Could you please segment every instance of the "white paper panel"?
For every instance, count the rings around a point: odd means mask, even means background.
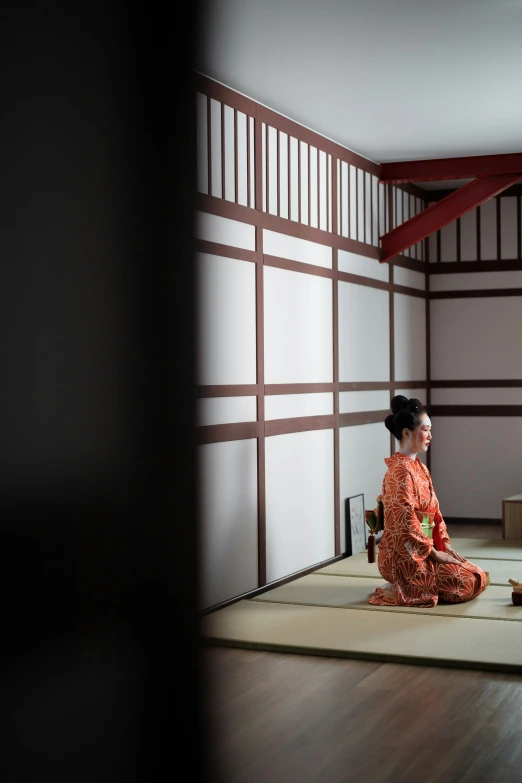
[[[350,231],[349,236],[353,239],[357,239],[357,169],[353,166],[349,166],[349,173],[350,195],[349,205],[350,209]]]
[[[441,262],[453,262],[457,261],[457,224],[455,220],[442,228],[440,232],[441,236]]]
[[[518,255],[517,220],[517,197],[504,197],[500,198],[501,214],[501,258],[506,259],[516,259]]]
[[[317,148],[310,146],[310,225],[316,229],[318,226],[318,179],[317,160],[318,152]]]
[[[197,422],[198,426],[204,426],[244,422],[256,421],[257,417],[257,398],[254,396],[239,396],[232,397],[202,398],[197,400]]]
[[[199,495],[201,506],[201,594],[202,608],[207,608],[255,589],[258,585],[257,506],[257,440],[250,439],[222,443],[210,444],[199,447]]]
[[[393,187],[395,208],[396,224],[398,226],[402,224],[403,220],[403,204],[402,191],[395,187]]]
[[[266,460],[266,536],[267,582],[271,582],[326,560],[334,556],[334,509],[333,430],[322,430],[270,437],[265,440]]]
[[[360,391],[340,392],[339,399],[339,410],[340,414],[381,410],[387,410],[390,405],[390,392],[386,390],[374,390],[372,391]]]
[[[358,233],[356,238],[360,241],[364,243],[364,232],[365,228],[364,215],[364,177],[365,173],[362,169],[357,169],[357,200],[358,214],[357,229]]]
[[[237,111],[237,130],[238,152],[238,203],[244,206],[248,206],[247,159],[247,118],[245,114]]]
[[[299,161],[298,156],[298,142],[296,138],[291,137],[290,142],[290,158],[291,180],[291,212],[290,216],[292,221],[298,221],[299,200],[299,191],[298,187],[299,183],[298,165]]]
[[[419,272],[398,266],[394,266],[394,283],[425,291],[426,285],[426,277],[424,273]]]
[[[256,384],[256,333],[255,310],[255,264],[201,253],[196,255],[198,270],[199,343],[197,375],[199,385],[236,384]]]
[[[372,178],[372,239],[374,247],[379,245],[379,228],[378,224],[379,220],[379,182],[378,177],[374,176]]]
[[[241,222],[203,212],[197,211],[195,215],[195,235],[198,239],[245,249],[255,251],[255,227]]]
[[[348,173],[349,167],[346,162],[341,161],[341,184],[342,206],[342,214],[341,235],[345,237],[349,237],[348,217],[349,219],[348,210],[351,203],[351,199],[349,195],[349,190]]]
[[[377,503],[376,499],[382,489],[382,481],[387,468],[383,458],[390,456],[390,434],[383,423],[379,423],[341,428],[339,441],[340,451],[340,472],[341,524],[341,552],[346,552],[345,507],[346,498],[363,493],[365,510],[374,509]]]
[[[276,256],[296,261],[315,265],[332,269],[332,249],[327,246],[315,243],[310,241],[271,231],[265,229],[263,232],[263,250],[265,254]]]
[[[433,380],[449,380],[522,378],[522,310],[519,297],[494,297],[490,298],[443,299],[430,301],[431,329],[431,376]]]
[[[225,199],[231,201],[235,201],[235,154],[234,131],[234,111],[230,106],[224,105],[224,112],[225,138]]]
[[[338,313],[339,319],[339,378],[340,382],[351,381],[388,381],[390,365],[389,342],[389,292],[339,281]]]
[[[277,130],[269,125],[268,127],[268,146],[269,168],[268,204],[268,210],[269,214],[277,215],[277,201],[278,197],[277,182]]]
[[[207,115],[207,96],[206,96],[197,91],[196,96],[197,132],[197,190],[202,193],[208,194],[208,138]]]
[[[476,209],[469,211],[460,218],[461,260],[462,261],[477,261],[477,228],[476,223],[477,217]]]
[[[416,246],[416,259],[424,261],[424,240],[421,240]],[[415,198],[415,213],[416,215],[423,211],[423,201],[419,198]]]
[[[221,139],[221,103],[211,98],[211,164],[212,184],[211,195],[222,199],[222,170]]]
[[[497,259],[497,230],[496,207],[496,198],[493,198],[481,205],[480,209],[481,221],[480,239],[481,245],[481,260],[490,260]]]
[[[429,235],[428,242],[429,240],[429,261],[432,263],[436,263],[438,258],[437,254],[438,232],[434,232],[433,234]]]
[[[522,405],[522,388],[436,388],[431,390],[431,404],[436,405]]]
[[[328,231],[327,217],[326,213],[327,201],[326,195],[327,191],[326,184],[326,152],[319,152],[319,190],[321,210],[319,223],[319,227],[324,231]]]
[[[372,259],[342,250],[338,250],[338,267],[339,271],[355,274],[370,278],[387,282],[389,281],[389,264],[386,263],[382,264],[376,259]]]
[[[402,208],[403,222],[408,222],[410,215],[409,209],[410,210],[409,194],[402,190],[401,196],[402,204]],[[406,248],[403,252],[406,257],[409,257],[411,254],[411,248]]]
[[[430,291],[446,291],[457,290],[461,291],[472,290],[479,290],[513,288],[522,288],[522,271],[508,271],[504,272],[481,272],[455,273],[444,275],[432,275],[430,278]]]
[[[307,394],[265,395],[265,419],[269,420],[299,417],[322,415],[332,415],[334,411],[333,406],[333,393],[311,393]]]
[[[265,364],[265,383],[333,382],[332,330],[332,281],[321,277],[264,266]]]
[[[522,418],[506,417],[467,417],[436,417],[433,421],[433,443],[431,447],[431,473],[443,516],[448,517],[486,518],[497,519],[502,518],[502,499],[522,491],[520,468],[522,461]]]
[[[379,184],[379,237],[386,233],[386,215],[387,209],[386,210],[385,192],[386,194],[385,188],[386,186],[382,184]]]
[[[280,132],[280,216],[286,219],[288,218],[288,137],[286,133]]]
[[[373,244],[372,237],[372,194],[371,190],[372,186],[372,181],[370,173],[365,173],[365,214],[366,218],[365,223],[365,243],[369,244]]]
[[[299,142],[300,146],[301,166],[301,222],[304,224],[308,224],[308,145],[303,142]]]
[[[394,336],[395,356],[395,377],[398,381],[419,380],[426,380],[426,322],[425,299],[399,294],[394,294],[394,312],[395,332]]]

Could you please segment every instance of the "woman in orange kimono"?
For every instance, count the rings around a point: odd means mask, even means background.
[[[384,531],[379,545],[378,564],[379,572],[388,584],[377,589],[368,602],[375,605],[434,607],[439,601],[454,603],[469,601],[479,595],[486,588],[486,575],[480,568],[467,561],[453,550],[432,484],[430,473],[416,454],[427,452],[431,439],[431,423],[426,410],[417,399],[408,399],[399,395],[392,400],[392,414],[385,419],[386,427],[400,443],[400,450],[385,461],[388,467],[383,483],[382,496],[384,511]],[[434,522],[432,538],[425,532],[421,523],[426,516]]]

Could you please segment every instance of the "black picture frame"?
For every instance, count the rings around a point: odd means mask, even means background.
[[[367,550],[367,526],[365,518],[364,493],[359,494],[346,498],[345,503],[345,518],[346,544],[347,556],[351,556]]]

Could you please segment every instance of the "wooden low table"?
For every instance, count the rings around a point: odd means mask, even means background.
[[[512,540],[522,540],[522,493],[506,498],[502,500],[502,531],[503,539]]]

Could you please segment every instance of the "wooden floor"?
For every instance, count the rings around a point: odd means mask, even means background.
[[[522,676],[437,668],[216,648],[204,650],[207,676],[207,697],[214,740],[211,746],[211,780],[216,783],[367,783],[522,783]],[[501,538],[496,529],[487,531],[485,525],[465,532],[463,524],[449,534],[462,537]]]

